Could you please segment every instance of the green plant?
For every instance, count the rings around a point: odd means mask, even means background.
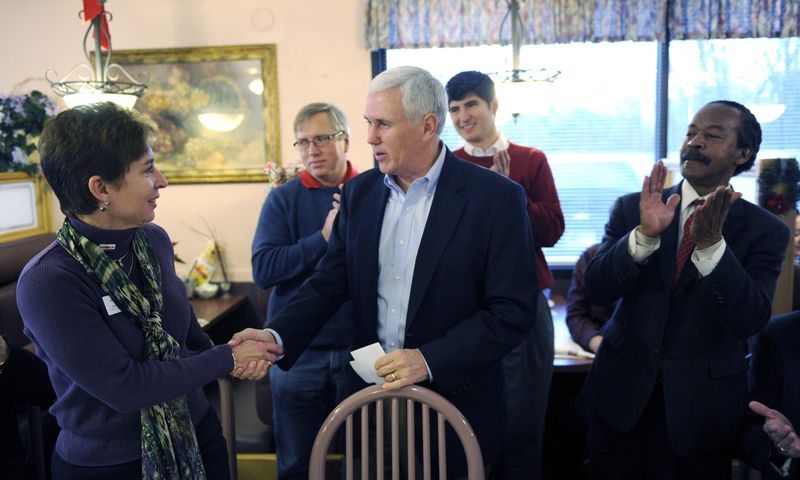
[[[6,96],[0,95],[0,172],[22,171],[34,176],[38,171],[39,167],[37,159],[30,156],[36,151],[36,142],[43,129],[46,122],[55,115],[56,111],[54,104],[47,96],[38,91],[33,91],[24,95],[12,95]]]

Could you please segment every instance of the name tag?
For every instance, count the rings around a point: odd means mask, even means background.
[[[121,309],[116,305],[110,296],[107,295],[102,297],[103,302],[108,315],[113,315],[119,313],[121,313]]]

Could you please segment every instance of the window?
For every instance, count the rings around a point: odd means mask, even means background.
[[[536,103],[514,120],[503,107],[503,97],[499,94],[498,128],[510,141],[539,148],[548,156],[565,217],[565,232],[555,247],[544,249],[549,265],[572,266],[584,249],[601,240],[611,206],[619,195],[639,190],[656,157],[656,93],[658,44],[654,42],[618,42],[612,43],[537,45],[522,46],[520,62],[526,68],[547,68],[563,72],[553,84],[544,83],[534,86]],[[800,85],[800,43],[797,38],[784,39],[750,39],[703,41],[674,41],[670,43],[669,106],[667,123],[668,161],[677,169],[678,151],[691,116],[706,102],[718,99],[732,99],[751,106],[761,121],[764,137],[759,158],[797,157],[800,148]],[[473,69],[488,73],[509,70],[512,47],[485,46],[481,47],[387,50],[387,66],[414,65],[427,69],[444,83],[457,72]],[[736,179],[733,185],[751,201],[755,199],[754,173]],[[441,138],[452,150],[460,147],[463,143],[448,118]],[[772,121],[767,115],[775,116],[778,111],[784,112]]]

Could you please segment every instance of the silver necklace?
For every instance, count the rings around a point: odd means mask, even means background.
[[[117,259],[112,260],[118,267],[124,271],[124,266],[123,261],[129,254],[131,250],[130,248],[124,255]],[[130,277],[133,267],[133,256],[126,274]]]

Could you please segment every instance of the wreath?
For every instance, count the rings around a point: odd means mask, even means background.
[[[760,173],[758,179],[759,205],[777,215],[781,215],[796,207],[798,196],[798,181],[800,181],[800,171],[797,160],[793,159],[774,159],[762,161]]]

